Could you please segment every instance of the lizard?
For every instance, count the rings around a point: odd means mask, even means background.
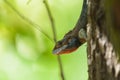
[[[87,17],[87,8],[88,10],[87,5],[87,0],[84,0],[83,3],[82,10],[78,20],[74,28],[72,28],[74,29],[70,31],[66,34],[65,35],[62,40],[61,40],[57,42],[56,43],[54,48],[53,49],[53,54],[68,54],[76,50],[77,49],[79,49],[77,48],[86,42],[87,35],[86,37],[86,31]]]

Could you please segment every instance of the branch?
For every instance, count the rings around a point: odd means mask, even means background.
[[[53,31],[54,42],[56,43],[57,42],[56,33],[54,21],[51,13],[50,9],[46,0],[43,1],[47,10],[49,18],[51,22],[51,26]],[[60,72],[62,80],[65,80],[63,69],[63,68],[60,55],[57,56],[57,57],[60,69]]]
[[[50,10],[47,2],[45,1],[47,0],[45,0],[43,1],[47,10],[49,18],[51,22],[51,26],[53,31],[53,35],[55,43],[57,42],[56,32],[55,27],[54,21]]]
[[[46,37],[50,40],[53,41],[41,28],[40,30],[40,26],[26,17],[16,9],[14,7],[11,3],[6,0],[4,0],[5,3],[18,15],[21,19],[25,21],[31,25],[32,25],[32,27],[36,28],[38,30]]]

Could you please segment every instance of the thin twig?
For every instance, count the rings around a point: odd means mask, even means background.
[[[57,56],[57,57],[60,69],[60,73],[62,80],[65,80],[63,69],[63,68],[60,55]]]
[[[56,43],[57,39],[56,37],[56,33],[54,21],[50,10],[48,4],[46,0],[44,0],[44,3],[48,13],[49,18],[51,22],[51,26],[53,31],[54,42]],[[60,55],[57,56],[57,57],[60,69],[60,72],[62,80],[65,80],[63,69],[63,68]]]
[[[53,31],[53,35],[55,43],[56,43],[57,40],[55,27],[54,21],[50,10],[48,4],[46,0],[44,0],[44,3],[48,13],[49,18],[51,22],[51,26]]]
[[[40,30],[40,26],[26,17],[16,9],[14,7],[11,3],[6,0],[3,0],[15,13],[23,20],[27,22],[31,25],[32,25],[32,27],[36,28],[38,30],[46,37],[50,40],[53,41],[41,28]]]

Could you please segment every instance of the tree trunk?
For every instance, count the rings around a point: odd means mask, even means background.
[[[88,47],[87,51],[88,53],[88,67],[89,79],[87,80],[120,80],[120,65],[119,61],[120,47],[120,12],[120,6],[118,5],[120,1],[118,0],[88,0],[88,20],[87,29],[87,33],[88,41],[87,39]]]

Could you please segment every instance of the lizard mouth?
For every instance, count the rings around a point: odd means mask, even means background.
[[[54,50],[53,49],[53,54],[59,54],[65,49],[69,46],[67,45],[65,45],[61,47]]]
[[[56,44],[60,46],[55,46],[55,48],[53,50],[53,54],[68,54],[76,50],[81,44],[82,43],[80,43],[78,38],[75,37],[71,39],[66,40],[69,41],[65,44],[60,45],[58,44]],[[65,43],[65,41],[63,42]],[[59,41],[58,43],[60,43]],[[63,46],[62,47],[62,45],[63,45]]]
[[[75,47],[69,48],[68,45],[64,45],[64,46],[57,49],[53,50],[53,54],[68,54],[76,50],[78,47]]]

